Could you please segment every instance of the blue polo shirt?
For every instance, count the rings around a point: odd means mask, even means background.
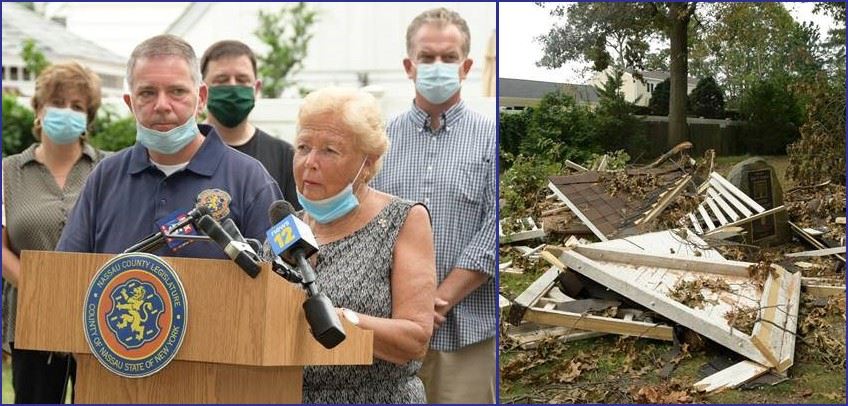
[[[90,175],[70,215],[57,246],[56,251],[104,253],[120,253],[143,238],[157,231],[156,221],[164,218],[176,210],[189,210],[199,203],[213,208],[213,216],[220,220],[232,218],[245,237],[264,240],[265,232],[271,225],[267,214],[269,206],[282,195],[278,185],[258,161],[225,145],[213,128],[207,127],[202,129],[206,137],[200,148],[185,168],[167,177],[150,160],[147,149],[138,143],[101,161]],[[174,252],[167,247],[160,249],[156,255],[202,258],[228,258],[215,242],[199,241],[183,247]]]

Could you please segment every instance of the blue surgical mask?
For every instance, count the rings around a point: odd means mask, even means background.
[[[366,157],[353,180],[343,189],[335,195],[325,199],[319,200],[310,200],[297,191],[297,195],[298,201],[309,216],[319,223],[324,224],[337,220],[350,212],[358,206],[359,202],[353,191],[353,185],[361,172],[367,159]]]
[[[137,141],[147,148],[160,153],[169,155],[178,152],[187,145],[195,138],[199,131],[194,114],[191,114],[186,123],[165,132],[159,131],[142,126],[137,119]]]
[[[80,136],[86,131],[87,118],[84,113],[65,108],[47,107],[44,115],[42,119],[42,127],[44,132],[53,143],[58,144],[70,144],[79,140]]]
[[[417,65],[417,73],[415,82],[416,90],[429,102],[435,104],[442,104],[457,92],[460,88],[460,81],[459,74],[460,64],[456,63],[437,63]]]

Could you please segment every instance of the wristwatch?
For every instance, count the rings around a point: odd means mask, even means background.
[[[342,308],[342,313],[345,319],[355,326],[358,326],[359,322],[360,322],[359,315],[355,312],[347,308]]]

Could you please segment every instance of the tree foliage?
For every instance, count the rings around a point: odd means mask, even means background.
[[[567,159],[575,161],[583,161],[589,158],[592,152],[600,152],[600,146],[597,140],[593,125],[594,115],[587,107],[577,104],[571,96],[558,92],[554,92],[545,95],[538,106],[532,110],[527,127],[527,135],[522,140],[518,150],[525,155],[538,157],[553,162],[562,162]]]
[[[569,61],[591,62],[595,71],[602,71],[611,65],[619,69],[643,69],[650,50],[648,43],[652,38],[669,38],[668,64],[671,76],[669,116],[669,142],[675,144],[688,136],[685,118],[687,98],[688,38],[693,27],[691,23],[698,3],[656,2],[582,2],[553,8],[549,14],[564,19],[546,34],[536,38],[543,46],[544,55],[537,65],[550,68],[557,68]],[[543,7],[545,3],[536,3]],[[656,59],[651,62],[656,66]]]
[[[751,85],[742,98],[741,109],[742,120],[746,120],[744,142],[749,153],[771,155],[781,155],[786,153],[786,146],[797,139],[803,118],[802,108],[795,94],[790,90],[787,82],[776,79],[760,81]]]
[[[595,112],[595,137],[604,151],[613,151],[623,149],[631,151],[638,150],[645,146],[645,128],[634,114],[634,104],[625,100],[623,92],[621,92],[623,72],[615,70],[613,74],[608,76],[603,86],[596,88],[599,98],[599,105]]]
[[[21,56],[24,61],[25,68],[36,78],[44,69],[50,65],[49,61],[38,47],[36,41],[30,38],[28,38],[23,41],[21,53]]]
[[[92,134],[89,140],[92,145],[104,151],[118,151],[134,144],[136,137],[136,121],[132,115],[123,117],[117,114],[112,106],[106,105],[100,108],[94,123]]]
[[[262,96],[273,98],[279,97],[285,89],[295,84],[291,77],[301,69],[308,52],[308,45],[314,35],[311,30],[318,17],[318,13],[311,8],[307,3],[300,2],[296,4],[283,6],[278,12],[265,12],[260,10],[258,16],[259,24],[254,33],[269,48],[266,54],[257,56],[258,62],[258,73],[263,83]]]
[[[499,139],[501,151],[515,155],[519,154],[519,147],[523,139],[527,134],[528,127],[532,114],[532,109],[526,109],[519,112],[500,112],[499,123]]]
[[[786,149],[791,163],[787,169],[787,177],[806,185],[819,183],[828,179],[837,184],[845,185],[846,157],[845,129],[846,105],[844,81],[828,80],[820,75],[818,82],[804,87],[801,91],[809,94],[810,103],[806,106],[806,119],[800,130],[800,138]]]
[[[741,97],[751,85],[765,79],[784,77],[791,79],[814,76],[822,67],[823,55],[817,33],[813,25],[797,23],[782,3],[756,2],[725,2],[706,4],[701,35],[693,44],[691,53],[698,62],[700,73],[704,76],[713,76],[722,86],[731,105],[737,107]]]
[[[691,110],[696,116],[708,118],[722,118],[724,114],[724,95],[722,90],[713,77],[707,77],[698,81],[697,85],[693,90],[689,97],[689,106]]]

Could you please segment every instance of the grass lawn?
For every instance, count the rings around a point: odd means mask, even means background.
[[[11,363],[9,360],[8,362],[4,361],[3,364],[2,377],[3,381],[3,385],[2,404],[9,404],[14,402],[14,394],[12,386],[11,369]]]

